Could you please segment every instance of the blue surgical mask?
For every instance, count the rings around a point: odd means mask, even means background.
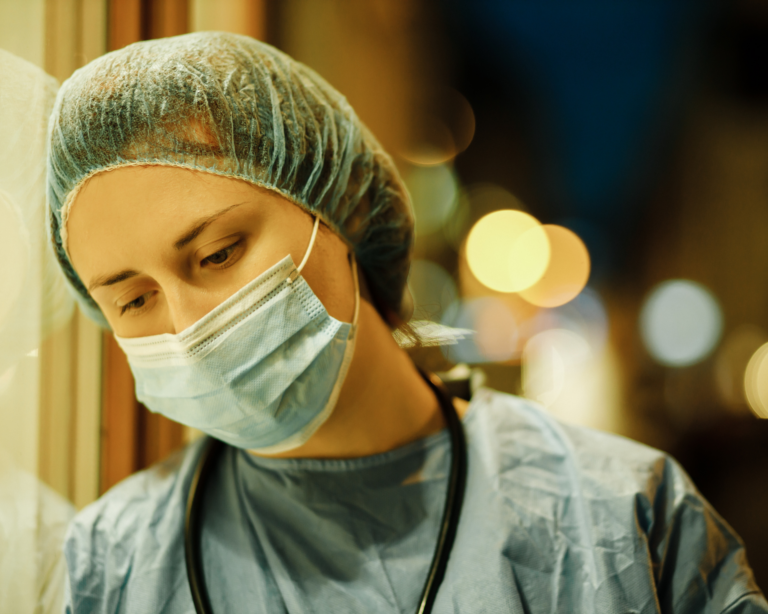
[[[341,322],[331,317],[300,274],[311,252],[319,225],[316,218],[308,250],[298,268],[288,256],[263,273],[183,332],[138,338],[116,338],[128,358],[136,383],[137,398],[150,409],[235,446],[267,454],[274,454],[295,448],[306,442],[329,417],[335,405],[353,355],[359,307],[359,290],[354,256],[352,262],[355,291],[355,310],[352,324]]]

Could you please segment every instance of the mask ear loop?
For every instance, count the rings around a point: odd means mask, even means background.
[[[354,285],[355,295],[355,305],[352,323],[352,329],[350,335],[350,339],[355,336],[357,326],[360,303],[360,294],[358,272],[355,254],[351,251],[350,255]]]
[[[314,222],[313,228],[309,244],[304,256],[300,264],[289,276],[287,282],[290,284],[297,279],[308,260],[315,242],[318,230],[320,220],[318,216],[316,216]]]
[[[355,305],[352,323],[352,329],[350,338],[354,337],[356,327],[358,319],[360,303],[360,297],[359,282],[356,258],[353,251],[350,254],[355,294]],[[315,243],[320,221],[319,217],[315,216],[313,228],[308,247],[302,260],[298,267],[290,274],[287,283],[290,284],[298,278],[308,259]]]

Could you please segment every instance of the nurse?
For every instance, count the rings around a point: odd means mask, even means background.
[[[405,327],[403,299],[413,236],[413,219],[407,194],[392,162],[341,95],[309,69],[267,45],[239,35],[203,33],[135,44],[95,60],[62,85],[51,121],[49,168],[50,229],[58,260],[85,311],[114,333],[129,359],[139,398],[152,410],[209,434],[165,463],[130,477],[76,516],[67,538],[68,613],[195,612],[185,558],[185,507],[196,468],[212,437],[225,443],[211,467],[200,511],[199,555],[213,612],[416,612],[430,567],[446,505],[453,450],[445,421],[447,401],[460,418],[467,445],[466,485],[456,535],[432,611],[459,613],[492,612],[768,612],[768,605],[754,582],[741,541],[699,494],[675,461],[657,451],[615,436],[563,425],[527,401],[483,388],[468,403],[440,396],[393,340],[392,330]]]

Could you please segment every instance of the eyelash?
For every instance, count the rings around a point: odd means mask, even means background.
[[[216,268],[221,269],[226,268],[234,263],[229,261],[232,254],[240,245],[241,241],[238,241],[212,254],[201,261],[201,266],[205,267],[207,263]],[[210,259],[222,253],[226,253],[226,259],[219,263],[210,262]]]
[[[153,293],[151,292],[147,292],[121,307],[120,314],[121,316],[130,311],[135,312],[145,307],[149,296]],[[141,305],[132,306],[140,301],[142,301]]]

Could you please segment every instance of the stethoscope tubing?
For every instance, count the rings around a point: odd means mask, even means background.
[[[201,551],[202,521],[200,510],[202,497],[208,477],[216,463],[216,461],[227,445],[216,439],[210,437],[201,454],[189,488],[185,516],[185,531],[184,535],[186,567],[189,585],[193,601],[197,614],[213,614],[205,582]]]
[[[451,442],[451,465],[446,495],[446,499],[440,531],[430,570],[424,587],[417,614],[427,614],[431,611],[445,573],[457,530],[462,507],[466,481],[467,462],[465,434],[451,397],[437,378],[423,373],[422,375],[437,397],[450,434]]]
[[[463,502],[467,469],[466,442],[463,427],[454,407],[451,397],[437,377],[420,372],[437,398],[450,434],[451,444],[451,463],[446,494],[446,502],[433,558],[416,614],[427,614],[431,612],[440,586],[443,580],[456,534]],[[202,524],[201,506],[207,480],[226,444],[210,437],[200,456],[189,487],[186,506],[184,536],[186,566],[190,590],[197,614],[213,614],[205,582],[201,548]]]

